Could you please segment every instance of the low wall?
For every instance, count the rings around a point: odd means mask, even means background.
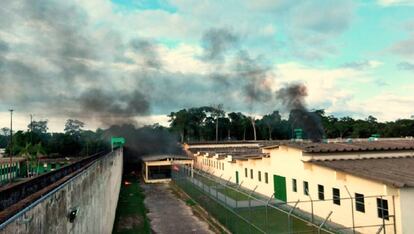
[[[122,148],[114,151],[96,160],[92,165],[33,203],[9,220],[6,225],[2,223],[2,228],[0,233],[11,233],[15,234],[24,233],[100,233],[104,234],[112,232],[119,192],[122,181],[123,153]],[[71,223],[69,212],[76,211],[76,216]]]

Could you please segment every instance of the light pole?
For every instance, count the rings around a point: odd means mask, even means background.
[[[31,136],[30,144],[34,145],[33,144],[33,114],[30,114],[30,138]]]
[[[13,148],[13,132],[12,127],[13,127],[12,123],[13,111],[14,111],[13,109],[9,109],[10,113],[10,150],[9,148],[10,157],[9,174],[9,183],[13,182],[12,181],[12,164]]]

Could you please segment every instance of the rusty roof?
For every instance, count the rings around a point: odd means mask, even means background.
[[[344,152],[369,151],[389,151],[414,150],[414,140],[389,140],[383,141],[380,140],[376,141],[368,141],[344,142],[316,143],[308,142],[284,142],[278,145],[283,145],[291,147],[300,149],[304,152],[309,153],[321,153]],[[271,146],[266,148],[272,148]],[[273,147],[277,147],[277,145]]]
[[[347,173],[369,179],[377,181],[394,186],[399,188],[406,187],[414,187],[414,157],[405,157],[403,158],[386,158],[366,159],[344,160],[320,161],[312,161],[312,163],[318,165]]]

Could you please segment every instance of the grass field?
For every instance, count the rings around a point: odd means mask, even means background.
[[[143,234],[150,233],[150,227],[148,219],[146,215],[147,211],[144,205],[144,195],[142,189],[139,184],[139,179],[135,176],[129,176],[123,179],[116,212],[116,217],[113,232],[115,234],[134,234],[141,233]],[[132,184],[125,185],[124,181],[130,182]]]
[[[186,179],[181,179],[174,182],[182,189],[216,219],[229,229],[232,233],[260,233],[264,232],[269,233],[317,233],[317,230],[313,227],[302,221],[295,218],[291,218],[289,223],[287,215],[281,211],[271,208],[266,209],[265,207],[243,208],[229,208],[218,202],[202,191]],[[236,197],[241,198],[246,195],[242,194],[230,189],[226,189],[226,193],[219,191],[226,195],[232,194],[232,198]]]

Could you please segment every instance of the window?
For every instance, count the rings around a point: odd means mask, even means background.
[[[304,195],[307,195],[308,197],[309,193],[309,185],[307,181],[304,181],[303,184],[303,189]]]
[[[377,199],[377,210],[378,216],[379,218],[389,220],[388,203],[388,201],[384,199],[378,198]]]
[[[245,176],[247,179],[248,175],[248,170],[249,169],[245,168]]]
[[[336,188],[333,188],[332,193],[333,191],[333,203],[337,205],[340,205],[341,202],[340,197],[340,190]]]
[[[324,198],[324,186],[322,185],[318,185],[318,196],[319,200],[324,200],[325,196]]]
[[[361,212],[365,213],[364,194],[363,196],[363,194],[355,193],[355,202],[356,210]]]
[[[253,178],[253,169],[250,169],[250,176],[252,180]]]
[[[222,170],[224,170],[224,163],[222,163]]]
[[[267,185],[268,181],[268,174],[269,173],[265,172],[265,182]]]
[[[297,183],[296,179],[292,179],[292,190],[293,192],[297,192]]]
[[[260,183],[261,180],[261,171],[258,171],[258,179]]]

